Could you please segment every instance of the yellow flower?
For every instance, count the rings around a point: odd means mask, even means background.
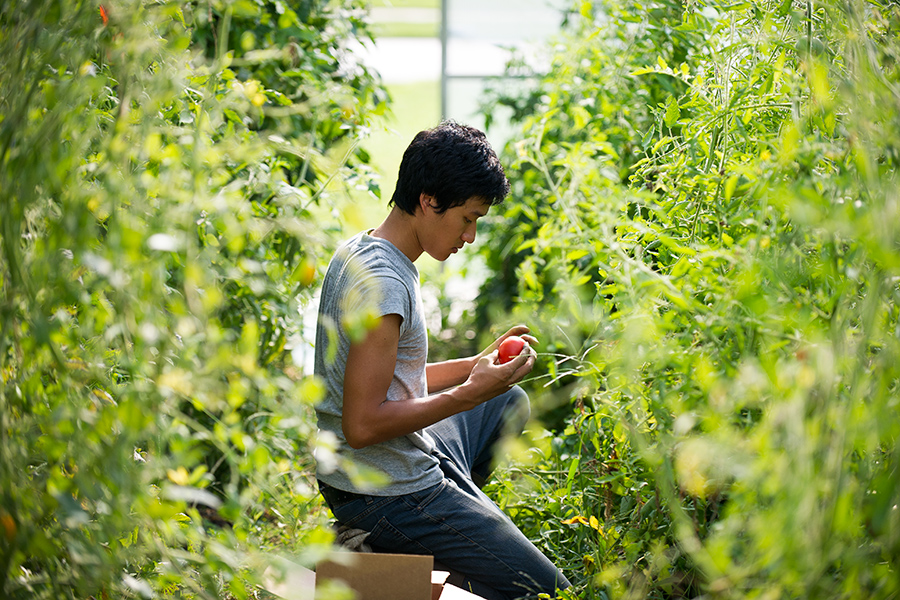
[[[185,467],[181,466],[176,470],[169,469],[167,472],[167,476],[169,480],[178,485],[188,485],[189,481],[189,475]]]

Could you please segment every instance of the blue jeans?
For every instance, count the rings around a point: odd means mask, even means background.
[[[515,387],[508,392],[471,410],[455,415],[428,428],[437,445],[437,453],[444,476],[443,482],[419,492],[397,496],[376,496],[351,494],[320,484],[323,496],[340,524],[370,532],[367,542],[375,551],[434,555],[437,569],[451,571],[451,583],[491,600],[508,600],[533,597],[542,592],[555,596],[555,591],[570,586],[568,580],[524,535],[500,509],[481,490],[475,481],[483,481],[490,472],[494,446],[506,428],[515,423],[519,434],[528,414],[528,397],[520,388]]]

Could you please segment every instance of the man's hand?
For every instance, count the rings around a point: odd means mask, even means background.
[[[526,333],[530,330],[525,326],[520,325],[512,328],[493,343],[478,356],[475,365],[461,388],[465,393],[465,397],[471,399],[472,407],[508,391],[511,387],[520,381],[533,369],[536,358],[536,353],[532,346],[537,343],[537,339]],[[527,343],[520,354],[505,364],[499,364],[497,348],[502,341],[512,335],[517,335],[525,339]]]
[[[531,348],[537,345],[538,341],[536,338],[529,334],[530,330],[526,325],[516,325],[510,329],[496,340],[478,355],[477,359],[487,356],[496,351],[502,341],[511,336],[517,336],[522,337],[528,343],[528,347]],[[525,353],[523,349],[523,354]]]
[[[429,392],[434,393],[452,388],[461,385],[467,381],[479,360],[496,352],[501,342],[511,336],[518,335],[527,341],[529,347],[537,346],[538,340],[529,334],[529,328],[523,325],[519,325],[512,328],[496,340],[478,355],[428,364],[426,370]]]

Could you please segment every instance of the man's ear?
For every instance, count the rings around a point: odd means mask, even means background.
[[[429,210],[434,211],[436,204],[433,196],[421,192],[419,198],[419,207],[422,211],[424,215]]]

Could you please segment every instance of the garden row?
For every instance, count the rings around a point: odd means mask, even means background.
[[[874,2],[601,0],[578,3],[564,35],[549,51],[550,74],[534,74],[515,62],[510,72],[536,78],[538,85],[526,95],[496,88],[484,110],[511,107],[522,133],[506,148],[514,196],[487,236],[483,254],[490,270],[475,320],[483,326],[509,313],[534,326],[543,341],[543,371],[532,384],[543,384],[547,430],[536,429],[527,467],[514,467],[492,489],[518,523],[572,574],[579,597],[891,598],[900,593],[900,444],[900,229],[900,151],[900,11],[894,3]]]
[[[310,477],[314,424],[309,406],[318,398],[319,386],[299,373],[290,358],[300,308],[309,300],[320,264],[328,259],[335,234],[319,225],[313,215],[345,187],[372,186],[367,156],[358,147],[366,126],[386,109],[386,94],[374,76],[358,66],[347,49],[350,41],[367,37],[364,2],[281,1],[10,0],[0,7],[0,372],[0,595],[4,598],[251,597],[273,552],[323,551],[333,538]]]

